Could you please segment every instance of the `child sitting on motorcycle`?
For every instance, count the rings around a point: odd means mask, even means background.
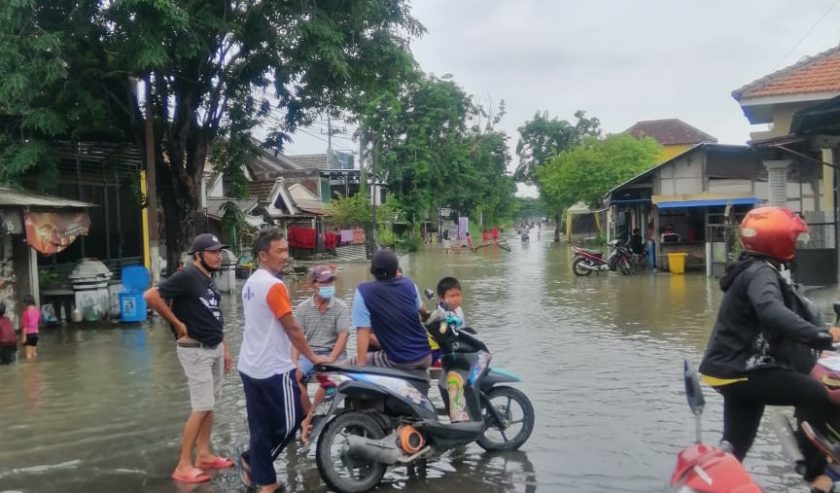
[[[796,244],[808,231],[807,223],[787,209],[779,207],[762,207],[748,212],[740,226],[740,238],[745,251],[737,263],[730,267],[719,283],[724,293],[715,325],[699,369],[704,383],[713,386],[724,398],[724,419],[723,440],[731,444],[734,456],[742,462],[754,441],[766,405],[795,406],[797,419],[807,421],[820,431],[824,431],[826,418],[832,407],[824,386],[808,375],[816,360],[813,349],[830,349],[833,341],[840,341],[840,327],[831,327],[827,331],[819,322],[819,317],[810,310],[781,273],[795,257]],[[818,486],[826,461],[808,441],[800,438],[799,442],[806,460],[804,478]]]
[[[462,327],[466,325],[462,308],[461,309],[462,295],[462,289],[460,283],[457,278],[449,276],[440,279],[436,286],[436,290],[438,297],[438,308],[451,313],[458,317],[461,320],[457,327]],[[442,353],[440,347],[433,338],[429,335],[429,343],[432,350],[432,366],[439,366]]]

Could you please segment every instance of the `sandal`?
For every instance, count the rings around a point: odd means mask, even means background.
[[[195,467],[202,469],[224,469],[236,466],[235,465],[234,461],[228,458],[218,457],[217,455],[212,461],[206,462],[197,463]]]
[[[246,451],[241,454],[239,458],[239,463],[240,481],[246,488],[250,489],[254,487],[250,474],[251,472],[250,466],[247,461],[248,461],[248,452]]]
[[[207,482],[211,480],[210,476],[200,469],[194,468],[188,473],[181,473],[176,470],[171,476],[174,480],[186,483],[193,484]]]

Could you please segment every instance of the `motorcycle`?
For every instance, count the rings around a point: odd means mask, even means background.
[[[379,483],[390,465],[410,464],[436,453],[473,442],[488,451],[516,450],[527,441],[533,429],[535,418],[533,406],[527,396],[519,390],[504,384],[521,380],[503,369],[490,367],[491,355],[485,344],[467,329],[457,327],[461,322],[453,313],[437,309],[424,325],[443,351],[441,362],[442,371],[438,383],[444,405],[444,415],[440,416],[428,396],[429,380],[427,371],[410,371],[392,368],[327,366],[319,367],[315,377],[327,393],[326,399],[315,408],[311,438],[316,444],[316,464],[321,477],[330,488],[341,493],[367,492]]]
[[[617,239],[607,243],[611,250],[608,257],[604,258],[602,251],[572,246],[573,256],[572,269],[575,275],[580,276],[588,276],[591,272],[612,271],[618,270],[625,275],[632,273],[633,266],[629,249]]]
[[[689,361],[684,360],[684,378],[687,401],[692,412],[696,417],[696,443],[680,451],[668,486],[665,491],[671,493],[759,493],[763,491],[745,470],[743,466],[727,448],[725,443],[720,447],[703,444],[701,437],[701,418],[705,400],[696,373]]]

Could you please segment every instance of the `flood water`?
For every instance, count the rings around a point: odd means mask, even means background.
[[[509,369],[524,378],[518,386],[530,396],[536,409],[536,430],[519,452],[490,455],[473,445],[430,460],[425,472],[392,468],[379,492],[658,492],[666,485],[677,451],[694,440],[694,424],[683,395],[681,372],[684,357],[698,364],[721,297],[715,283],[700,275],[643,274],[626,276],[600,274],[577,279],[570,269],[571,256],[567,245],[554,246],[546,230],[540,242],[534,229],[529,246],[511,240],[512,252],[494,249],[455,255],[432,249],[400,258],[406,274],[422,288],[433,287],[440,276],[455,275],[463,283],[465,316],[493,352],[493,365]],[[62,328],[42,330],[38,360],[0,367],[0,492],[244,492],[234,468],[213,474],[213,482],[196,486],[181,485],[169,479],[179,451],[181,427],[190,409],[187,388],[168,329],[158,320],[136,327]],[[244,397],[238,376],[232,373],[226,380],[223,399],[216,406],[213,440],[216,453],[235,458],[248,444]],[[807,491],[782,456],[781,449],[766,422],[746,464],[768,491]],[[275,464],[290,492],[325,492],[312,457],[293,446]],[[355,285],[368,279],[366,264],[339,264],[338,295],[350,303]],[[708,389],[704,427],[706,441],[717,443],[721,429],[721,399]],[[224,298],[227,337],[237,355],[242,332],[236,295]],[[288,279],[294,300],[309,295],[301,281]]]

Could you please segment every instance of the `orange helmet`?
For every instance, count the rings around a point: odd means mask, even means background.
[[[796,241],[801,240],[800,235],[807,235],[809,229],[804,220],[787,208],[779,207],[761,207],[749,211],[741,223],[740,228],[740,239],[746,251],[766,256],[779,261],[786,262],[793,260],[795,253]]]

